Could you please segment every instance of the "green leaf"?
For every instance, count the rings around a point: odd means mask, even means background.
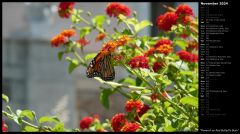
[[[60,62],[63,56],[64,52],[60,51],[59,53],[58,51],[58,59]]]
[[[87,61],[94,58],[97,54],[98,53],[91,53],[87,54],[84,58],[86,60]]]
[[[77,67],[78,67],[79,63],[78,60],[74,59],[70,60],[70,61],[68,69],[68,72],[69,74],[72,73],[73,70]]]
[[[170,114],[176,111],[175,110],[173,107],[168,107],[167,110],[168,113]]]
[[[55,116],[44,116],[40,118],[39,121],[40,124],[47,122],[51,122],[58,123],[61,121]]]
[[[185,40],[178,38],[177,37],[174,41],[174,45],[177,46],[178,46],[182,49],[185,50],[187,46],[187,42]]]
[[[187,97],[183,97],[180,101],[182,104],[186,104],[191,105],[197,108],[198,108],[198,98],[194,97],[186,96]]]
[[[92,28],[90,27],[85,27],[81,29],[80,32],[80,38],[83,38],[91,32]]]
[[[92,20],[93,24],[97,27],[102,28],[104,23],[106,20],[106,16],[104,15],[99,15],[95,16]]]
[[[57,123],[53,129],[52,131],[55,132],[64,132],[65,131],[64,127],[64,123]]]
[[[140,86],[141,85],[143,81],[139,78],[137,76],[136,81],[136,86]]]
[[[170,106],[172,104],[166,101],[165,103],[164,101],[164,108],[166,108]]]
[[[40,130],[31,126],[25,126],[24,129],[26,132],[38,132]]]
[[[151,119],[155,119],[157,117],[152,113],[147,113],[143,114],[140,118],[140,122],[143,123],[145,121],[149,121]]]
[[[127,23],[132,25],[136,25],[138,22],[139,21],[135,18],[129,18],[128,20],[127,18]]]
[[[127,77],[123,79],[117,82],[120,83],[126,83],[131,85],[135,85],[135,80],[131,78]]]
[[[109,89],[103,89],[100,94],[100,101],[105,108],[108,109],[109,109],[109,96],[114,92]]]
[[[34,115],[33,111],[29,110],[23,110],[20,115],[22,117],[26,117],[32,121],[34,120],[35,113]]]
[[[5,94],[2,94],[2,99],[8,103],[9,101],[8,95],[7,97]]]
[[[135,31],[138,32],[142,29],[148,26],[152,26],[153,25],[150,21],[146,20],[144,20],[139,23],[135,25]]]
[[[171,122],[171,121],[166,118],[164,118],[165,122],[164,129],[164,131],[168,132],[172,132],[177,130],[176,129],[172,127]]]
[[[132,34],[131,30],[127,29],[124,29],[122,33],[124,35],[132,35]]]

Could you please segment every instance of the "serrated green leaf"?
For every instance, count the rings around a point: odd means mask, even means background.
[[[108,109],[109,109],[109,96],[114,92],[109,89],[103,89],[100,94],[100,101],[105,108]]]
[[[198,108],[198,98],[194,97],[186,96],[187,97],[183,97],[180,101],[181,103],[185,105],[186,104],[191,105],[197,108]]]
[[[144,20],[139,23],[135,25],[135,31],[138,32],[142,29],[148,26],[152,26],[153,25],[150,21],[146,20]]]
[[[58,59],[60,62],[63,56],[64,52],[60,51],[59,53],[58,51]]]
[[[33,111],[29,110],[23,110],[20,114],[21,117],[26,117],[32,121],[34,120],[35,113],[34,115]]]
[[[97,27],[102,28],[104,23],[106,20],[106,16],[104,15],[99,15],[95,16],[92,20],[93,24]]]
[[[39,122],[41,124],[47,122],[51,122],[58,123],[61,121],[55,116],[42,116],[44,117],[40,117]]]
[[[84,58],[86,60],[87,61],[94,58],[97,54],[98,53],[91,53],[87,54]]]
[[[26,132],[38,132],[40,130],[31,126],[25,126],[24,129]]]
[[[55,132],[64,132],[65,131],[64,127],[64,123],[57,123],[53,129],[52,131]]]
[[[2,99],[8,103],[9,101],[8,95],[7,97],[5,94],[2,94]]]
[[[69,74],[72,73],[73,70],[77,67],[78,67],[79,63],[78,60],[74,59],[72,59],[69,64],[68,71]]]
[[[91,27],[83,27],[85,28],[81,28],[80,32],[80,36],[79,34],[80,38],[84,38],[86,35],[90,34],[90,33],[92,29]]]

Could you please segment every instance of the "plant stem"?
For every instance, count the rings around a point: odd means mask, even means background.
[[[22,120],[23,123],[34,128],[39,129],[39,127],[28,122],[24,120]],[[10,114],[5,111],[3,111],[9,119],[13,120],[13,115]],[[49,132],[51,131],[44,129],[43,128],[44,131]]]
[[[83,66],[87,67],[87,64],[86,64],[85,60],[82,59],[76,51],[73,51],[74,56],[80,61]]]

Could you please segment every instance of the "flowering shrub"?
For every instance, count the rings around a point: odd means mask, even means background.
[[[167,10],[165,14],[160,14],[155,23],[145,20],[138,21],[136,13],[129,7],[123,4],[114,2],[106,5],[106,14],[102,15],[94,15],[90,12],[85,12],[83,10],[74,8],[75,2],[60,2],[58,10],[59,16],[66,19],[71,18],[72,24],[70,28],[63,31],[51,39],[51,47],[60,47],[61,51],[58,54],[59,61],[64,59],[69,63],[68,72],[71,73],[78,67],[86,68],[87,77],[98,81],[105,86],[101,86],[100,101],[106,109],[110,108],[108,97],[115,93],[119,93],[128,99],[123,108],[125,113],[116,113],[109,122],[108,118],[102,123],[98,117],[86,117],[81,120],[79,124],[79,129],[68,129],[64,128],[64,124],[56,117],[43,116],[38,119],[33,111],[29,110],[19,110],[14,113],[8,105],[7,110],[2,113],[8,118],[23,126],[23,131],[90,131],[105,132],[109,131],[122,132],[140,132],[144,131],[155,132],[190,131],[198,131],[198,29],[198,23],[191,7],[185,4],[180,5],[176,8],[164,6]],[[164,33],[153,37],[146,35],[141,37],[138,33],[145,28],[153,25],[154,23],[160,31]],[[102,42],[102,49],[94,53],[84,53],[84,50],[87,45],[92,45],[93,42]],[[119,66],[125,69],[130,75],[119,79],[114,78],[121,75],[115,73],[114,66]],[[114,28],[114,33],[109,33],[105,28],[106,25],[111,28],[111,20],[115,20],[119,23]],[[94,41],[86,39],[94,30],[99,33]],[[47,122],[52,122],[55,126],[43,125]],[[2,127],[3,131],[7,130],[3,122]],[[79,36],[79,39],[73,40],[73,36]],[[124,25],[126,28],[118,28],[119,25]],[[79,23],[85,24],[85,26],[78,26]],[[88,18],[83,17],[85,13],[87,14]],[[3,99],[8,100],[4,94]],[[33,125],[36,121],[38,125]]]

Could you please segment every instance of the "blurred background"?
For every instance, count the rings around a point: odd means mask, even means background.
[[[27,2],[23,3],[2,3],[2,33],[2,92],[9,96],[10,100],[10,104],[15,112],[18,109],[29,109],[35,111],[38,117],[46,115],[57,115],[65,124],[67,128],[79,128],[79,121],[85,116],[91,116],[98,113],[100,120],[110,119],[115,114],[124,111],[124,106],[125,98],[118,94],[111,95],[110,100],[110,110],[104,109],[99,100],[99,89],[100,83],[93,79],[88,79],[85,74],[85,69],[81,67],[74,70],[72,74],[67,73],[68,63],[65,61],[58,61],[57,54],[60,48],[52,48],[50,44],[51,38],[59,33],[64,29],[70,28],[71,23],[70,19],[63,19],[58,16],[57,9],[58,3],[40,3],[36,2],[32,3]],[[139,21],[144,19],[151,20],[154,24],[157,16],[167,11],[161,6],[164,4],[174,7],[182,3],[150,3],[136,2],[138,3],[124,2],[133,10],[137,11]],[[75,5],[75,8],[80,8],[86,11],[91,11],[94,15],[101,14],[105,14],[106,2],[92,3],[80,2]],[[85,48],[86,53],[92,52],[96,52],[101,48],[101,44],[94,42],[97,32],[93,33],[86,37],[91,41]],[[159,32],[155,26],[144,29],[141,35],[151,35],[156,36]],[[16,124],[5,119],[10,131],[19,131],[20,129]],[[125,71],[120,68],[116,68],[116,79],[122,78],[126,75]],[[198,3],[186,3],[192,7],[196,16],[198,16]],[[112,32],[111,28],[107,28],[107,31]],[[2,108],[5,108],[6,103],[3,103]],[[112,25],[116,24],[113,19]]]

